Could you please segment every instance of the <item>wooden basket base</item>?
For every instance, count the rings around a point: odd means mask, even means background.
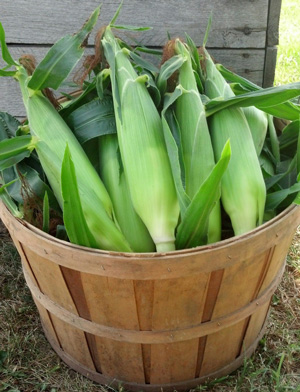
[[[137,392],[143,391],[158,392],[162,392],[184,391],[193,388],[210,380],[213,380],[222,377],[231,373],[240,367],[246,359],[251,357],[257,347],[265,332],[268,321],[268,315],[258,336],[248,349],[245,351],[232,362],[219,370],[208,375],[190,380],[174,383],[160,385],[156,384],[142,384],[125,382],[105,376],[97,372],[89,370],[61,349],[61,348],[51,337],[48,332],[46,327],[42,324],[45,335],[52,348],[63,361],[71,368],[85,377],[100,384],[112,387],[118,387],[121,385],[127,390]]]

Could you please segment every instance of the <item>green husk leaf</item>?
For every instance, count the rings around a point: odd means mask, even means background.
[[[6,43],[5,36],[5,32],[3,26],[0,21],[0,42],[2,54],[2,58],[8,65],[12,65],[17,66],[20,65],[14,61],[10,53]],[[2,74],[1,76],[3,76]]]
[[[180,156],[178,146],[170,128],[170,121],[168,121],[168,112],[171,107],[182,94],[182,89],[176,88],[172,94],[165,94],[164,107],[162,111],[162,119],[164,136],[166,144],[174,180],[176,190],[179,202],[182,217],[191,201],[185,191],[182,180],[182,163],[180,163]]]
[[[154,74],[158,74],[159,72],[159,70],[155,65],[148,61],[144,59],[143,58],[132,51],[130,51],[130,56],[136,65],[141,67],[141,68],[149,71]]]
[[[273,162],[270,158],[266,153],[265,151],[262,151],[259,157],[259,159],[260,165],[264,174],[265,180],[266,182],[266,177],[268,178],[271,176],[273,176],[275,171]]]
[[[23,213],[19,210],[17,206],[8,193],[6,188],[11,185],[12,185],[13,182],[10,182],[10,183],[3,185],[0,188],[0,198],[4,203],[13,215],[14,217],[22,219],[23,217]]]
[[[173,56],[162,65],[157,79],[157,86],[160,91],[162,97],[164,95],[167,90],[167,82],[174,72],[176,72],[182,65],[185,61],[184,57],[179,55],[174,55],[176,56]]]
[[[35,147],[37,140],[36,138],[29,135],[21,136],[9,139],[2,140],[0,143],[0,171],[10,167],[17,163],[21,161],[26,157],[29,157],[32,151]]]
[[[147,72],[149,71],[144,71],[145,74],[148,75],[148,83],[147,88],[154,102],[156,107],[160,107],[159,106],[161,102],[161,95],[159,90],[157,86],[154,78],[152,74],[153,73]]]
[[[283,179],[290,175],[296,168],[296,158],[295,156],[292,160],[288,160],[287,163],[287,168],[280,173],[265,179],[265,182],[267,190],[271,188]],[[281,162],[282,164],[286,162]]]
[[[67,241],[68,239],[68,237],[65,226],[63,225],[57,225],[56,230],[56,238],[60,239],[61,240]]]
[[[242,94],[248,91],[254,91],[261,90],[261,87],[238,75],[230,71],[220,64],[216,64],[217,69],[218,69],[226,80],[232,83],[231,87],[236,96]],[[296,105],[290,101],[264,109],[266,112],[274,116],[292,121],[299,119],[300,113],[300,107]]]
[[[286,189],[284,189],[271,193],[267,195],[266,204],[266,211],[271,210],[273,210],[279,207],[289,196],[293,195],[296,197],[297,195],[300,191],[300,182],[297,182],[290,187]],[[299,200],[299,195],[296,200],[300,201]]]
[[[124,25],[120,25],[110,24],[111,28],[122,30],[133,31],[147,31],[152,29],[152,27],[140,26]]]
[[[88,85],[85,89],[78,97],[74,98],[65,106],[59,111],[60,115],[65,119],[75,110],[84,104],[89,102],[93,99],[97,97],[96,81],[94,78],[93,82]]]
[[[187,209],[178,228],[176,239],[176,248],[181,249],[193,247],[206,244],[207,242],[209,217],[213,209],[221,195],[221,180],[230,160],[231,155],[230,142],[228,141],[224,147],[220,158],[208,177],[202,184]]]
[[[120,228],[134,252],[155,252],[155,246],[149,233],[141,219],[134,210],[128,186],[123,168],[118,144],[117,135],[108,135],[99,138],[99,150],[100,172],[101,178],[108,191],[112,201],[117,222]]]
[[[70,73],[82,56],[84,51],[85,40],[93,28],[97,21],[100,11],[100,6],[95,10],[79,32],[74,35],[68,35],[59,40],[56,44],[54,44],[40,63],[35,70],[28,84],[28,87],[34,90],[41,90],[49,87],[55,89],[57,89]]]
[[[49,233],[49,228],[50,214],[49,201],[47,192],[46,191],[44,196],[43,203],[43,221],[42,230],[47,233]]]
[[[211,13],[208,20],[207,29],[206,27],[205,35],[203,41],[203,47],[205,47],[207,43],[208,39],[212,24],[212,13]]]
[[[279,143],[275,127],[274,125],[273,116],[269,115],[268,116],[268,130],[270,138],[271,148],[273,155],[277,161],[278,162],[280,162],[280,152]]]
[[[50,207],[60,213],[60,208],[56,199],[52,191],[45,181],[38,172],[33,166],[34,162],[30,159],[26,159],[26,161],[18,163],[17,167],[12,167],[3,171],[2,173],[5,184],[10,183],[12,184],[7,187],[8,194],[16,201],[20,204],[24,204],[23,195],[21,186],[20,175],[24,177],[24,179],[30,190],[33,194],[42,200],[46,191],[48,196]]]
[[[247,79],[229,70],[221,64],[216,64],[215,63],[216,67],[225,79],[230,82],[233,83],[239,84],[244,87],[244,91],[256,91],[262,88]]]
[[[101,99],[103,99],[107,89],[110,83],[110,69],[106,69],[108,68],[104,69],[96,76],[96,86],[98,97]]]
[[[206,109],[207,117],[225,108],[234,107],[239,107],[256,106],[257,108],[267,112],[270,107],[277,106],[287,101],[292,98],[297,97],[300,93],[300,82],[296,82],[282,86],[272,87],[255,91],[251,91],[247,93],[225,99],[213,99],[206,104]],[[285,118],[284,116],[280,115],[280,118]]]
[[[5,112],[0,112],[0,141],[12,136],[16,136],[16,134],[20,125],[20,123],[16,118],[9,114]]]
[[[63,214],[64,222],[68,236],[71,242],[80,245],[90,247],[98,247],[95,240],[87,225],[83,212],[79,193],[74,164],[73,163],[68,145],[66,148],[61,171],[61,181],[63,201]]]
[[[116,126],[113,105],[112,98],[107,96],[102,99],[96,99],[78,108],[68,117],[67,122],[72,129],[80,143],[84,143],[87,141],[99,136],[116,133]]]
[[[163,50],[159,49],[148,48],[144,46],[136,46],[134,50],[136,53],[136,51],[141,52],[158,56],[160,56],[162,55],[162,51]]]
[[[120,4],[117,9],[111,21],[110,20],[110,25],[113,25],[117,19],[119,15],[123,4],[123,0],[121,0]]]
[[[1,69],[0,70],[0,76],[5,77],[14,77],[16,75],[17,71],[8,71]]]
[[[298,120],[297,120],[290,123],[283,129],[282,133],[278,138],[280,149],[280,151],[281,155],[285,155],[290,157],[294,157],[296,153],[297,149],[298,139],[299,135],[300,121]]]

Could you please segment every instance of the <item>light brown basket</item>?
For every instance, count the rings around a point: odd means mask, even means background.
[[[25,277],[40,314],[45,333],[54,350],[69,366],[93,380],[103,384],[115,385],[122,382],[127,389],[139,391],[185,390],[212,378],[227,374],[239,367],[245,358],[252,354],[263,334],[272,294],[278,285],[284,269],[285,258],[296,229],[300,221],[300,207],[293,205],[272,220],[247,234],[207,246],[164,254],[122,254],[85,248],[58,240],[22,221],[15,219],[1,202],[0,215],[21,255]]]

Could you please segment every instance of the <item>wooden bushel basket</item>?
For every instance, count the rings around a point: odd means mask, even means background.
[[[164,254],[122,254],[86,248],[55,239],[23,221],[15,219],[1,202],[0,214],[21,256],[26,280],[39,311],[45,333],[54,350],[72,368],[96,382],[112,385],[123,384],[126,389],[139,391],[184,390],[200,384],[208,379],[228,374],[240,366],[245,358],[252,354],[263,334],[272,295],[279,283],[285,266],[285,258],[297,227],[300,223],[300,207],[293,205],[272,220],[247,234],[207,246]]]

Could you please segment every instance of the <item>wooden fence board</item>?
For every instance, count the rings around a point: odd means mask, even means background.
[[[213,2],[188,0],[184,1],[170,0],[166,1],[156,0],[149,1],[135,0],[128,0],[124,2],[117,24],[132,24],[154,27],[150,32],[140,34],[144,44],[152,46],[159,46],[163,45],[168,31],[173,36],[182,35],[186,32],[200,44],[203,38],[209,16],[213,12],[213,24],[208,44],[213,47],[240,48],[261,48],[265,46],[268,11],[268,0],[217,0]],[[54,1],[48,0],[44,1],[36,0],[16,0],[12,2],[6,2],[5,6],[1,5],[1,14],[0,18],[5,28],[8,43],[39,44],[49,44],[54,42],[59,38],[67,33],[73,33],[79,29],[81,25],[101,1],[92,0],[86,1],[74,0]],[[119,0],[107,1],[103,0],[101,14],[97,27],[109,23],[119,4]]]
[[[216,61],[220,62],[229,68],[257,84],[261,84],[264,68],[264,58],[265,54],[263,50],[257,49],[252,50],[246,49],[211,49],[210,52]],[[18,84],[16,81],[11,78],[2,78],[0,80],[0,111],[6,111],[18,117],[24,117],[25,113]],[[49,49],[49,46],[35,46],[30,45],[26,46],[13,46],[11,49],[11,53],[16,60],[24,54],[31,54],[35,56],[38,62],[43,58]],[[70,90],[61,86],[61,91]],[[91,49],[87,50],[87,54],[91,53]]]

